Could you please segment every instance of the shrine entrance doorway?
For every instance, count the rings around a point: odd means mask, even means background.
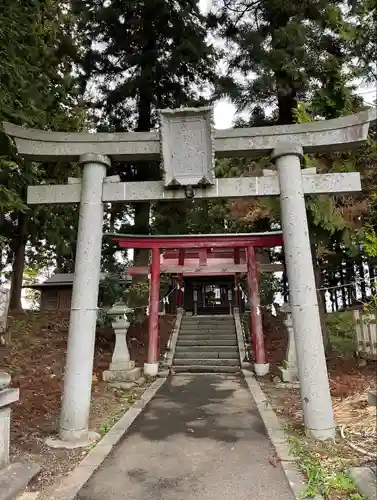
[[[185,277],[184,282],[185,294],[183,304],[185,310],[195,315],[229,315],[233,314],[233,308],[237,306],[235,287],[236,286],[234,276],[211,276],[207,277],[194,277],[196,278]]]
[[[206,284],[201,287],[201,295],[202,300],[198,304],[198,315],[210,314],[211,315],[232,313],[232,290],[227,285],[219,284]]]

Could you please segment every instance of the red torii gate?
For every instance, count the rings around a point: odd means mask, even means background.
[[[283,237],[281,231],[267,233],[199,235],[161,235],[157,236],[149,235],[129,235],[117,234],[107,235],[123,249],[152,249],[152,258],[150,266],[128,268],[129,275],[143,274],[150,274],[148,344],[147,364],[151,365],[158,364],[158,326],[159,320],[158,313],[160,277],[160,273],[178,274],[180,284],[184,274],[205,276],[212,275],[237,274],[247,272],[249,297],[251,312],[250,332],[253,345],[255,364],[266,364],[262,318],[260,311],[260,302],[258,276],[259,268],[256,257],[255,248],[283,246]],[[208,254],[216,249],[224,249],[233,250],[233,265],[207,265]],[[177,250],[177,265],[161,265],[160,250]],[[199,265],[185,266],[185,252],[189,253],[191,249],[199,250]],[[240,256],[242,249],[245,249],[246,257],[246,263],[240,264]],[[179,306],[183,305],[181,286],[177,301]],[[171,252],[167,252],[167,257],[171,257]]]

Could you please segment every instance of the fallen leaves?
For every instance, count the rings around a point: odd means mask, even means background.
[[[277,466],[281,461],[281,459],[277,456],[276,452],[275,454],[269,456],[269,463],[276,468]]]
[[[26,312],[9,316],[9,337],[13,340],[4,356],[4,369],[12,375],[12,385],[20,388],[20,401],[12,406],[11,445],[12,458],[23,460],[28,457],[39,462],[42,466],[42,472],[34,484],[38,489],[53,482],[57,475],[66,473],[82,458],[81,451],[52,450],[43,443],[46,437],[57,432],[60,412],[69,320],[68,313],[53,311],[44,313]],[[108,368],[113,353],[113,334],[111,329],[101,329],[96,339],[92,393],[91,424],[93,429],[98,428],[106,416],[115,411],[122,402],[125,392],[118,392],[108,387],[102,380],[102,372]],[[146,357],[147,324],[131,327],[129,334],[131,359],[135,360],[137,365],[143,364]],[[171,316],[160,317],[160,349],[164,352],[175,318]],[[136,399],[132,392],[129,398],[129,405]]]

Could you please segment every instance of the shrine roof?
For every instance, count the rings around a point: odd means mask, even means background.
[[[110,238],[122,248],[155,248],[157,247],[165,249],[182,248],[204,248],[208,247],[227,248],[232,248],[249,246],[266,247],[281,246],[283,243],[282,231],[273,231],[269,232],[241,233],[202,234],[170,235],[146,235],[124,234],[114,234],[108,233],[104,235]]]
[[[242,237],[261,237],[275,235],[282,235],[282,231],[281,230],[277,231],[260,232],[244,233],[213,233],[181,234],[152,235],[139,235],[135,234],[113,233],[106,233],[105,236],[124,238],[132,238],[136,239],[140,238],[147,239],[158,239],[181,238],[181,239],[188,238],[210,238],[217,237],[221,238]]]

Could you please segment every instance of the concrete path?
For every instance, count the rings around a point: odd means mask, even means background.
[[[274,467],[269,460],[273,452],[254,402],[243,380],[233,375],[177,375],[168,380],[131,427],[127,435],[113,451],[79,494],[77,500],[228,500],[232,498],[239,500],[295,500],[280,465]]]

